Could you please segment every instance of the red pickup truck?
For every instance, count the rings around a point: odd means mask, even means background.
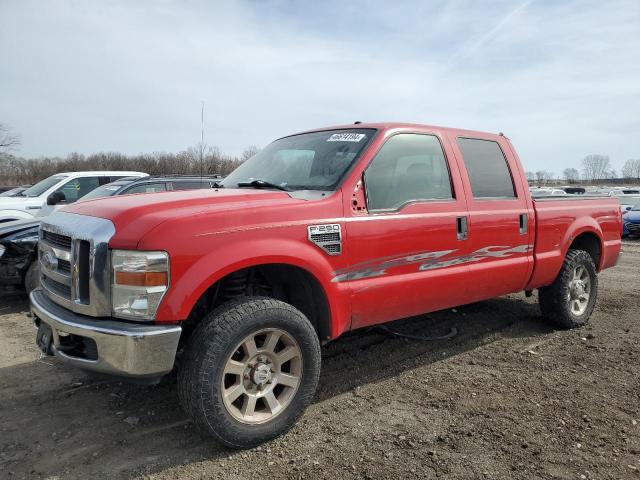
[[[218,441],[235,448],[254,446],[291,428],[313,397],[320,371],[320,345],[354,329],[516,292],[538,290],[543,317],[568,329],[586,323],[595,307],[599,271],[616,264],[621,245],[621,216],[617,199],[580,197],[531,199],[522,166],[510,141],[504,135],[420,125],[359,123],[305,132],[276,140],[231,173],[216,189],[119,196],[79,203],[61,210],[42,222],[39,241],[40,287],[31,293],[31,309],[38,329],[37,342],[42,350],[80,368],[152,383],[177,367],[180,401],[195,423]]]

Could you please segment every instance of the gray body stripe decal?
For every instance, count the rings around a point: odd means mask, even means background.
[[[475,251],[471,254],[455,256],[448,256],[458,250],[448,250],[424,252],[398,257],[387,257],[362,263],[333,272],[332,282],[341,282],[387,275],[387,269],[419,263],[417,271],[427,271],[451,266],[477,262],[489,258],[503,258],[512,256],[519,253],[527,253],[532,248],[527,244],[513,247],[507,246],[488,246]]]

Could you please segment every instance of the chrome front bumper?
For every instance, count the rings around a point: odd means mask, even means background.
[[[51,301],[39,287],[30,293],[31,310],[36,322],[44,322],[52,328],[53,338],[52,350],[56,356],[65,362],[80,368],[116,376],[142,380],[161,376],[172,371],[182,327],[173,325],[167,326],[138,324],[108,319],[99,319],[74,313]],[[82,358],[61,350],[61,337],[65,338],[70,335],[93,340],[97,348],[97,359]]]

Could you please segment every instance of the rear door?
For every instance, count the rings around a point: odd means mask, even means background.
[[[457,261],[468,253],[466,237],[458,232],[458,224],[466,224],[467,211],[463,188],[455,161],[450,153],[444,150],[441,136],[436,133],[397,133],[386,140],[364,172],[364,186],[367,202],[367,212],[352,212],[353,217],[347,222],[347,251],[350,267],[337,272],[333,281],[344,282],[351,291],[352,305],[352,327],[357,328],[444,308],[466,302],[466,265]]]
[[[468,260],[469,276],[468,281],[469,297],[476,301],[522,290],[530,277],[533,266],[534,214],[520,170],[519,165],[511,150],[509,143],[504,137],[475,135],[470,137],[460,136],[450,139],[458,160],[467,197],[469,217],[468,239],[472,253]]]

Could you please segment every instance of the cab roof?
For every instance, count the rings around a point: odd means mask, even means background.
[[[396,129],[404,129],[409,130],[413,129],[422,130],[430,130],[445,131],[454,135],[485,136],[505,136],[501,132],[497,133],[447,127],[423,124],[403,122],[358,122],[356,123],[331,126],[304,131],[297,134],[332,130],[353,129],[375,129],[380,131],[384,131]]]

